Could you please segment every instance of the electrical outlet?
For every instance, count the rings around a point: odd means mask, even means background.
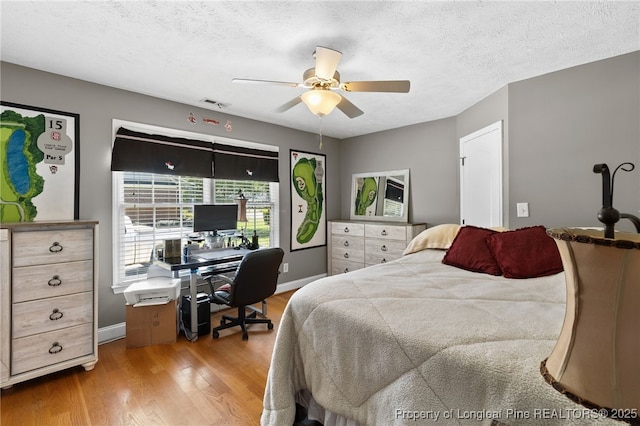
[[[283,273],[287,273],[289,269],[289,267],[288,263],[283,263]]]
[[[517,203],[517,217],[529,217],[529,207],[528,203],[524,202],[522,203]]]

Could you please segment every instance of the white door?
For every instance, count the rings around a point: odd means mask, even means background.
[[[502,196],[503,192],[502,171],[502,122],[499,121],[460,139],[460,184],[461,224],[473,225],[481,227],[487,227],[502,226],[503,222],[502,216]]]

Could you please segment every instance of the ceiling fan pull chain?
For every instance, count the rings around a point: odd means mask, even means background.
[[[319,145],[319,149],[322,150],[323,144],[322,126],[322,116],[318,116],[319,118],[320,125],[319,126],[319,136],[320,140]]]

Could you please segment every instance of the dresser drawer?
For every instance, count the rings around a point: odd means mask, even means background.
[[[339,260],[344,260],[353,262],[357,262],[364,263],[364,250],[355,250],[350,248],[338,247],[334,247],[332,251],[332,261]]]
[[[406,241],[398,241],[379,239],[366,239],[365,256],[365,262],[366,266],[387,262],[401,257],[403,252],[407,245]]]
[[[364,224],[359,223],[339,222],[331,222],[331,233],[337,235],[346,235],[363,237],[365,235]]]
[[[373,254],[396,258],[400,256],[403,252],[407,245],[406,241],[400,241],[377,239],[367,239],[365,245],[365,252],[368,254]]]
[[[333,248],[339,248],[355,250],[360,251],[364,250],[364,246],[365,242],[364,237],[351,236],[347,235],[331,235],[332,245]]]
[[[66,230],[55,230],[32,232],[13,232],[12,237],[13,266],[16,267],[56,263],[92,259],[94,250],[93,243],[93,229],[68,229]]]
[[[17,339],[13,339],[12,353],[11,374],[15,375],[28,371],[66,361],[93,353],[93,324],[87,324],[79,326],[67,328],[42,334]]]
[[[360,269],[364,267],[364,262],[355,262],[344,259],[333,259],[332,264],[331,275],[334,275],[348,272],[353,271]]]
[[[93,296],[92,292],[64,296],[13,304],[12,338],[18,338],[51,331],[87,323],[93,323]]]
[[[377,264],[384,263],[397,259],[401,257],[402,253],[395,252],[389,253],[371,253],[367,252],[365,258],[365,266],[369,266]]]
[[[396,240],[407,241],[407,226],[400,226],[377,224],[365,224],[365,238],[374,238],[392,240]]]
[[[12,297],[13,303],[21,302],[89,291],[93,290],[93,260],[56,264],[13,268],[13,290]]]

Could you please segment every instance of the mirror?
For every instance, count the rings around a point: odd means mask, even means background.
[[[350,220],[368,220],[385,221],[408,222],[409,174],[409,169],[389,171],[361,173],[353,174],[350,213]]]

